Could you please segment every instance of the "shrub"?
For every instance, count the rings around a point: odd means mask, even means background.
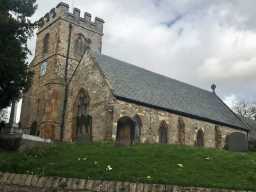
[[[22,136],[21,134],[4,134],[0,135],[0,148],[5,149],[3,150],[14,151],[19,149],[17,148],[19,148],[21,144]]]

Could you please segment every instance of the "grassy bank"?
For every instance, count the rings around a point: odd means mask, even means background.
[[[205,149],[171,145],[139,145],[126,148],[113,147],[111,144],[91,144],[87,145],[77,144],[56,144],[48,147],[38,148],[25,152],[20,153],[16,152],[9,153],[5,152],[0,152],[0,171],[7,172],[23,173],[52,176],[72,177],[90,179],[117,180],[138,182],[159,183],[192,186],[244,189],[252,189],[256,190],[256,153],[233,153],[221,150]]]

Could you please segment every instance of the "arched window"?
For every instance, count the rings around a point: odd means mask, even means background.
[[[136,143],[140,143],[141,130],[142,126],[142,122],[140,117],[137,113],[133,118],[134,124],[135,128],[134,126],[134,131],[132,139],[133,143],[138,144]]]
[[[84,55],[85,51],[89,48],[89,41],[85,39],[85,37],[81,34],[79,34],[76,39],[75,41],[74,50],[74,55],[79,58],[80,58]]]
[[[221,148],[222,144],[222,136],[221,131],[219,127],[220,126],[215,126],[215,147],[217,148]]]
[[[123,116],[125,117],[121,117],[117,122],[117,131],[116,140],[116,144],[121,145],[129,145],[133,143],[133,139],[132,141],[133,136],[132,136],[134,132],[134,121],[129,117],[127,116]]]
[[[43,42],[43,54],[44,56],[48,54],[49,52],[49,38],[50,36],[48,32],[44,37]]]
[[[185,125],[184,121],[182,117],[179,117],[178,120],[178,127],[177,125],[178,131],[178,142],[179,144],[183,144],[184,146],[185,142]]]
[[[79,93],[76,99],[74,109],[74,117],[73,122],[74,120],[73,131],[73,140],[75,140],[83,142],[87,142],[91,141],[91,135],[92,129],[91,131],[92,125],[92,118],[89,114],[88,108],[89,106],[89,97],[87,93],[82,89]]]
[[[168,142],[168,126],[166,122],[165,121],[161,121],[159,129],[159,143],[163,144],[167,144]]]
[[[197,133],[196,138],[195,146],[202,147],[204,146],[204,133],[202,129],[199,129]]]

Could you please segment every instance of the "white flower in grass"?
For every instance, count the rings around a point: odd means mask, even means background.
[[[109,165],[107,165],[106,171],[111,171],[112,169],[113,168]]]
[[[177,164],[178,167],[183,168],[185,166],[182,164]]]
[[[78,160],[79,161],[82,159],[79,157]]]
[[[82,159],[85,161],[88,159],[85,157]]]
[[[150,176],[145,177],[148,179],[149,179],[153,178]]]
[[[97,165],[99,163],[96,161],[94,161],[94,165]]]
[[[206,157],[205,160],[210,160],[211,158],[210,157]]]

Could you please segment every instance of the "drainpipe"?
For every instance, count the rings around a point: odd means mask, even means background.
[[[68,46],[67,50],[66,59],[64,75],[64,94],[63,107],[61,119],[60,134],[60,141],[63,141],[64,136],[65,124],[65,118],[67,105],[68,97],[68,90],[69,86],[68,79],[68,74],[69,60],[70,48],[71,36],[72,28],[72,24],[69,24],[69,31],[68,42]]]

